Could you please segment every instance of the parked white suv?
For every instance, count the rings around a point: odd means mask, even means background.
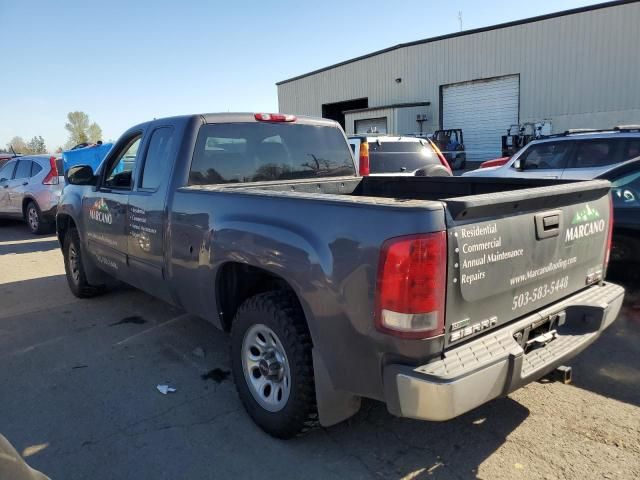
[[[43,234],[52,230],[55,224],[55,216],[58,202],[64,183],[62,160],[48,155],[35,155],[31,156],[22,156],[10,160],[0,168],[0,217],[24,219],[33,234]]]
[[[591,130],[575,130],[533,141],[516,153],[511,159],[501,166],[484,168],[467,172],[463,176],[542,178],[558,178],[574,180],[594,178],[619,163],[640,156],[640,126],[620,126],[610,130],[599,131]]]

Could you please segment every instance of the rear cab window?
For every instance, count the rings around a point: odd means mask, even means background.
[[[441,165],[440,161],[435,152],[428,144],[417,141],[375,141],[369,141],[369,151],[370,173],[390,173],[413,172],[430,165]]]
[[[249,122],[245,123],[215,123],[203,125],[200,129],[193,156],[189,177],[189,185],[202,185],[267,181],[355,175],[355,171],[351,151],[344,138],[341,131],[334,127],[304,124]]]

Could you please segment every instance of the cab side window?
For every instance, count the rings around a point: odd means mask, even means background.
[[[162,127],[155,130],[151,136],[145,160],[140,186],[144,189],[155,190],[161,185],[162,180],[167,178],[167,174],[171,160],[171,154],[173,150],[174,142],[173,127]]]
[[[525,170],[560,169],[566,168],[569,153],[573,142],[563,141],[561,142],[548,142],[532,145],[526,150],[520,158]]]
[[[127,190],[132,190],[132,177],[138,155],[138,151],[141,141],[142,133],[132,138],[114,159],[107,167],[105,177],[104,186],[108,188]]]

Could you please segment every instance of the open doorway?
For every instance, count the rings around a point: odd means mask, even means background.
[[[368,108],[368,98],[362,98],[351,100],[326,104],[322,104],[322,117],[337,121],[345,130],[345,117],[344,113],[345,111]]]

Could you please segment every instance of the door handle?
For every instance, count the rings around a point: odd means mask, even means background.
[[[8,187],[8,185],[4,185],[3,188],[7,189]]]
[[[535,217],[536,236],[538,240],[543,239],[558,236],[562,225],[562,210],[555,210],[552,211],[536,214]]]
[[[28,182],[24,182],[23,181],[22,186],[27,186],[28,184]]]

